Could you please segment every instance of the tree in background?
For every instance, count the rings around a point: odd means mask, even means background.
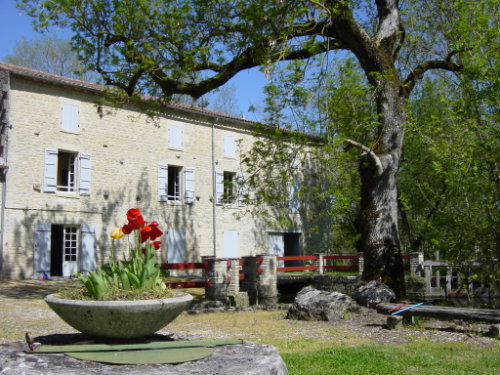
[[[5,61],[9,63],[67,77],[89,81],[96,81],[98,77],[97,74],[87,71],[84,65],[78,58],[77,53],[73,50],[70,40],[51,35],[43,35],[40,39],[28,40],[24,38],[17,42],[13,49],[12,54],[5,57]]]
[[[221,0],[217,1],[183,0],[168,2],[161,0],[84,1],[72,0],[53,2],[38,0],[19,0],[26,10],[37,18],[40,27],[52,24],[71,27],[74,33],[73,42],[89,65],[100,74],[105,84],[122,89],[129,97],[146,92],[168,98],[175,94],[187,94],[196,98],[224,84],[240,71],[257,66],[268,66],[272,63],[304,60],[338,51],[337,57],[354,56],[360,67],[369,86],[375,109],[375,120],[365,125],[361,133],[368,135],[366,140],[344,139],[351,148],[358,150],[361,197],[358,216],[359,244],[365,255],[364,280],[380,280],[391,286],[399,297],[405,293],[398,220],[398,197],[396,177],[400,164],[407,120],[407,102],[414,88],[427,72],[438,69],[453,72],[463,69],[461,56],[475,46],[466,38],[450,41],[450,31],[458,18],[462,20],[464,28],[458,31],[458,36],[466,35],[470,30],[465,28],[467,12],[474,10],[480,15],[489,15],[492,3],[483,3],[490,8],[478,9],[475,4],[459,1],[414,1],[400,4],[397,0],[290,0],[280,1],[258,0]]]

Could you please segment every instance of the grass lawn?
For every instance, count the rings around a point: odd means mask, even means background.
[[[288,348],[278,348],[287,366],[290,375],[298,374],[319,375],[335,374],[350,375],[386,375],[397,374],[442,375],[446,374],[461,375],[469,374],[474,375],[496,375],[500,374],[500,346],[494,346],[482,348],[460,343],[432,343],[425,341],[422,341],[399,346],[393,345],[376,346],[372,345],[366,345],[351,347],[344,347],[334,346],[317,350],[305,350],[302,345],[295,349],[293,344]]]
[[[355,375],[387,375],[394,374],[445,375],[463,375],[467,374],[500,375],[500,340],[495,340],[492,345],[486,347],[455,342],[436,343],[427,339],[417,338],[410,339],[406,345],[381,345],[372,339],[362,337],[343,326],[325,322],[296,321],[284,319],[284,311],[254,311],[255,312],[219,313],[181,316],[168,326],[169,330],[207,338],[239,338],[275,346],[286,363],[290,375],[326,375],[330,374]]]

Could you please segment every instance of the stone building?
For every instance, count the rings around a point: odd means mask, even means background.
[[[297,256],[304,248],[304,236],[298,209],[290,211],[298,217],[292,228],[271,228],[256,216],[240,214],[248,208],[243,197],[251,193],[238,183],[246,178],[240,162],[240,155],[251,147],[256,138],[252,122],[207,110],[180,104],[168,104],[160,117],[153,119],[136,106],[131,105],[115,108],[95,105],[106,94],[103,86],[58,76],[0,62],[1,101],[0,106],[0,174],[1,182],[0,235],[0,278],[28,278],[46,275],[68,277],[77,272],[83,272],[105,262],[114,245],[114,257],[122,257],[128,247],[125,238],[114,244],[109,235],[114,228],[124,225],[126,211],[133,207],[139,207],[147,221],[157,220],[164,232],[162,248],[158,256],[161,262],[199,261],[203,255],[232,258],[270,252]]]

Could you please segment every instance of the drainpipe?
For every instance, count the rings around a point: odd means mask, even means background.
[[[212,124],[212,137],[211,141],[212,161],[212,185],[213,189],[212,194],[213,194],[212,205],[212,210],[213,220],[212,224],[213,228],[213,257],[216,258],[217,254],[217,231],[216,208],[216,202],[217,196],[216,185],[215,152],[215,124],[219,119],[217,116]]]
[[[4,233],[5,224],[4,226],[5,219],[6,195],[6,183],[8,167],[6,166],[1,166],[3,177],[2,195],[1,200],[2,198],[2,204],[0,208],[0,221],[1,219],[0,228],[0,277],[2,276],[3,266],[3,255]]]

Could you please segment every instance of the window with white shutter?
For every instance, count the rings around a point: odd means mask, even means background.
[[[167,233],[168,238],[167,249],[167,259],[168,263],[181,263],[185,262],[185,230],[181,229],[169,229]]]
[[[169,147],[175,149],[181,150],[183,146],[183,131],[181,127],[173,125],[169,125]]]
[[[236,151],[235,140],[234,136],[224,136],[223,140],[224,144],[224,155],[225,157],[234,158],[236,155]]]
[[[73,132],[79,132],[79,109],[77,106],[69,104],[62,104],[61,119],[61,129],[66,131]]]
[[[52,148],[45,148],[44,171],[43,191],[48,193],[63,192],[67,192],[74,193],[79,191],[80,195],[90,195],[91,179],[91,155],[86,153],[79,154],[75,152],[59,150]]]

